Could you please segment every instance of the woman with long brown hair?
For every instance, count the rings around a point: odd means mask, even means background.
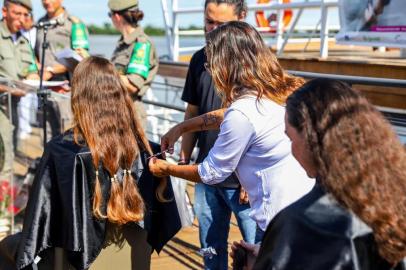
[[[157,176],[172,175],[193,181],[213,185],[221,182],[235,171],[242,186],[247,191],[251,207],[250,216],[256,221],[259,228],[258,235],[262,234],[273,217],[282,209],[298,199],[311,190],[314,181],[307,178],[305,173],[291,154],[289,140],[284,133],[284,103],[288,95],[303,83],[303,79],[289,75],[282,68],[257,31],[247,23],[234,21],[220,26],[207,34],[206,54],[208,61],[206,67],[211,74],[217,90],[222,98],[225,110],[206,114],[186,121],[174,127],[162,140],[162,147],[165,149],[173,144],[183,132],[193,131],[220,127],[220,132],[215,144],[203,162],[197,165],[173,165],[161,160],[153,160],[150,164],[151,171]]]
[[[144,213],[144,203],[136,186],[131,173],[132,165],[142,150],[151,155],[152,151],[135,113],[134,107],[123,83],[117,79],[118,75],[114,68],[107,60],[94,57],[81,63],[76,70],[72,82],[72,97],[71,102],[74,122],[73,131],[75,143],[80,144],[86,142],[92,155],[93,164],[96,171],[95,191],[93,202],[93,212],[97,218],[107,218],[111,223],[123,224],[142,220]],[[105,213],[101,208],[101,182],[103,178],[99,176],[103,169],[107,170],[111,185],[109,200]]]
[[[281,212],[269,226],[265,234],[254,269],[308,269],[312,270],[325,269],[406,269],[401,262],[406,256],[406,151],[391,126],[375,108],[361,95],[343,82],[324,79],[317,79],[307,83],[288,98],[286,109],[286,133],[292,141],[292,153],[309,175],[316,177],[317,183],[314,189],[307,195]],[[242,243],[244,247],[253,250],[252,246]],[[290,250],[289,254],[281,251]]]
[[[77,269],[88,269],[106,243],[126,238],[131,247],[133,269],[149,269],[152,249],[159,251],[163,246],[180,228],[180,221],[170,182],[165,178],[155,178],[148,170],[147,160],[153,153],[159,151],[159,145],[148,142],[126,88],[112,63],[102,57],[90,57],[83,60],[75,69],[72,82],[72,110],[74,118],[73,128],[60,136],[53,138],[46,147],[37,175],[34,181],[27,207],[21,243],[16,264],[18,269],[23,268],[35,262],[36,255],[42,258],[39,265],[45,265],[50,263],[52,248],[62,248],[66,261]],[[106,237],[107,231],[113,231],[112,237]]]

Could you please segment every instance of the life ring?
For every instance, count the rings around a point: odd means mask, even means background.
[[[255,12],[255,14],[256,22],[258,27],[265,28],[269,28],[268,32],[275,33],[276,33],[277,29],[275,25],[277,18],[276,13],[274,13],[267,17],[266,18],[265,13],[263,10],[259,10]],[[283,11],[283,29],[285,29],[289,24],[293,16],[293,12],[291,9],[287,9]],[[270,2],[272,0],[257,0],[258,5],[259,4],[265,4]],[[290,0],[283,0],[283,3],[290,3]]]

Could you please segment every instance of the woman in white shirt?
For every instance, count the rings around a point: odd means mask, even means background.
[[[290,142],[285,133],[284,119],[285,109],[283,105],[288,95],[303,84],[303,80],[288,74],[284,71],[259,34],[252,26],[243,22],[231,22],[221,26],[206,35],[207,43],[206,49],[207,61],[206,68],[211,74],[217,90],[222,98],[225,110],[220,110],[191,119],[176,126],[163,137],[162,144],[163,151],[172,146],[182,133],[207,129],[220,128],[220,133],[214,146],[204,161],[197,165],[174,165],[165,161],[153,159],[150,163],[150,169],[157,176],[172,175],[195,182],[201,182],[212,185],[224,181],[231,173],[235,171],[242,185],[248,194],[252,210],[250,214],[263,232],[272,218],[281,210],[310,191],[314,184],[314,180],[310,180],[304,171],[291,154]]]

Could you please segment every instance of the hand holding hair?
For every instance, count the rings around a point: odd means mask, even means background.
[[[157,177],[164,177],[169,176],[168,169],[169,163],[166,161],[161,159],[155,158],[157,157],[152,157],[149,161],[149,168],[152,174]]]

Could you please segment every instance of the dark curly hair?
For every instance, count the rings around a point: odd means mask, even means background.
[[[388,122],[384,118],[362,95],[343,82],[325,79],[316,79],[305,84],[287,99],[287,117],[289,124],[303,135],[309,146],[322,185],[342,204],[353,212],[371,227],[381,256],[394,265],[406,256],[406,150]]]

